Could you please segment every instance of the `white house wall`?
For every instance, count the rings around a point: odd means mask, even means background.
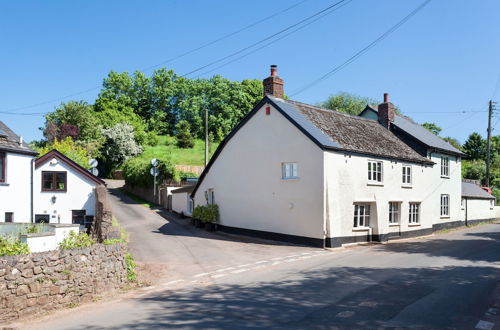
[[[73,168],[54,158],[52,161],[47,161],[35,170],[34,183],[34,214],[46,214],[50,215],[50,223],[61,223],[68,224],[72,223],[72,210],[86,210],[86,215],[95,215],[95,183],[74,170]],[[67,172],[67,192],[46,192],[42,191],[41,175],[43,171],[63,171]],[[56,196],[56,202],[52,203],[52,196]]]
[[[11,153],[6,153],[6,183],[0,183],[0,222],[5,222],[5,212],[14,212],[13,218],[14,222],[31,222],[31,172],[33,156]]]
[[[320,239],[324,239],[323,164],[323,151],[282,115],[278,111],[271,107],[270,115],[266,115],[264,105],[229,141],[215,161],[197,190],[195,197],[195,205],[206,205],[205,190],[214,189],[215,202],[219,207],[221,224],[227,226]],[[282,180],[282,162],[298,162],[298,180]]]
[[[188,193],[187,192],[183,192],[181,193],[176,193],[172,194],[172,210],[180,214],[189,215],[188,208],[188,204],[190,197]]]
[[[482,220],[490,220],[496,218],[496,211],[494,205],[494,200],[484,199],[478,199],[469,198],[462,200],[462,205],[460,215],[460,220],[465,222],[466,216],[466,207],[467,209],[467,221]]]

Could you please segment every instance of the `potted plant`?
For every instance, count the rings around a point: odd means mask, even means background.
[[[204,221],[205,221],[205,229],[209,231],[214,231],[216,228],[216,223],[219,217],[218,205],[214,204],[212,204],[206,206]]]

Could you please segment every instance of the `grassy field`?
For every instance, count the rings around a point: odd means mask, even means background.
[[[159,143],[155,146],[146,146],[144,151],[140,157],[150,159],[154,158],[161,159],[165,159],[170,158],[175,165],[197,165],[204,166],[204,140],[196,140],[194,148],[188,149],[182,149],[177,147],[175,137],[165,136],[159,136]],[[219,143],[212,143],[209,152],[209,156],[213,155]]]

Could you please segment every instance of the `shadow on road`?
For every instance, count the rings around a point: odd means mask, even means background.
[[[486,267],[459,267],[428,269],[416,268],[387,268],[383,269],[342,267],[326,268],[322,270],[306,272],[298,276],[290,275],[278,281],[260,283],[256,285],[232,285],[203,287],[176,292],[168,291],[138,301],[144,309],[140,321],[119,323],[111,327],[84,327],[80,329],[143,329],[166,328],[228,329],[251,328],[300,329],[304,328],[325,329],[352,329],[406,327],[429,329],[440,329],[458,325],[460,329],[473,328],[486,303],[485,298],[494,289],[500,270]]]

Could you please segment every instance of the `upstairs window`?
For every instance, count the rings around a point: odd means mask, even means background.
[[[420,222],[420,203],[409,203],[409,224],[419,224]]]
[[[402,168],[402,184],[408,186],[412,184],[412,175],[411,166],[409,165],[403,165]]]
[[[297,179],[298,177],[298,164],[296,163],[282,163],[282,179]]]
[[[368,161],[368,181],[370,182],[381,183],[382,181],[382,162],[380,161]]]
[[[67,192],[67,172],[43,171],[42,174],[42,191],[55,192]]]
[[[449,177],[449,158],[444,156],[442,156],[441,159],[441,176],[444,177]]]
[[[449,195],[447,194],[442,194],[441,196],[440,209],[440,213],[441,217],[448,217],[449,215]]]
[[[6,180],[6,154],[4,153],[0,153],[0,182],[5,182]]]
[[[392,224],[397,224],[399,223],[400,215],[399,209],[400,210],[399,204],[401,203],[397,202],[389,202],[389,223]]]
[[[356,228],[360,228],[369,227],[370,217],[370,205],[366,204],[355,204],[354,207],[354,222],[353,227]]]

